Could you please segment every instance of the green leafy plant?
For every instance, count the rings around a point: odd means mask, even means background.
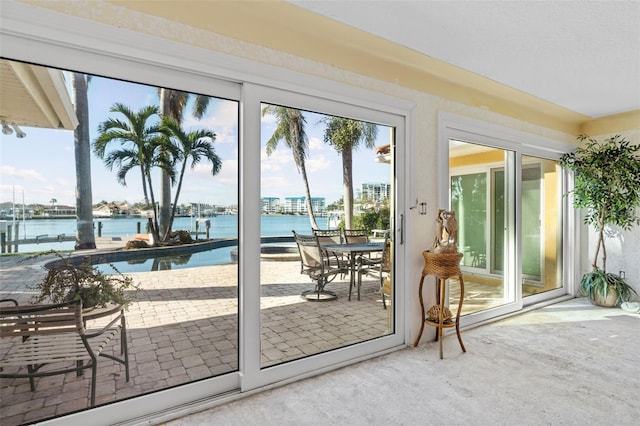
[[[601,143],[585,134],[577,137],[584,145],[573,152],[561,156],[560,164],[574,172],[573,206],[587,210],[583,222],[594,227],[598,234],[596,249],[591,271],[582,278],[580,288],[592,300],[596,293],[604,297],[612,290],[618,294],[617,302],[628,300],[635,291],[623,278],[606,272],[607,255],[605,241],[605,226],[612,225],[628,230],[640,223],[640,219],[635,212],[640,205],[640,145],[634,145],[618,134]]]
[[[595,269],[589,273],[585,274],[582,278],[580,285],[581,291],[593,302],[597,304],[603,304],[612,293],[615,297],[615,304],[629,300],[633,293],[637,295],[634,289],[627,284],[624,279],[615,274],[605,272],[599,269]]]
[[[114,265],[109,266],[114,270],[114,274],[105,274],[85,259],[78,263],[77,258],[65,257],[57,252],[46,252],[31,257],[38,257],[47,254],[54,254],[59,259],[47,265],[47,273],[43,280],[32,288],[40,293],[34,297],[36,303],[47,301],[54,303],[58,303],[77,300],[82,300],[84,307],[105,307],[110,303],[126,306],[131,303],[129,290],[137,290],[138,286],[133,283],[133,279],[120,273]]]

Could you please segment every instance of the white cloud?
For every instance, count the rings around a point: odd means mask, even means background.
[[[289,177],[279,176],[274,176],[270,177],[264,178],[261,181],[262,192],[262,196],[268,197],[269,196],[277,196],[281,197],[285,196],[295,187],[293,183]],[[289,189],[289,191],[284,190]]]
[[[215,177],[215,181],[228,184],[237,185],[238,181],[238,164],[237,160],[225,160],[221,169],[219,173]]]
[[[306,169],[309,174],[312,173],[330,169],[332,167],[332,163],[324,154],[315,155],[311,156],[307,159],[305,163]]]
[[[209,107],[206,114],[201,120],[197,120],[189,111],[183,123],[183,128],[189,131],[205,128],[213,131],[216,135],[215,144],[237,144],[238,140],[238,105],[235,101],[220,100],[214,99],[214,101]]]
[[[71,181],[67,179],[61,177],[56,179],[55,180],[55,181],[57,185],[56,187],[58,188],[71,186],[75,191],[75,181]]]
[[[185,172],[185,176],[184,183],[191,179],[189,178],[192,176],[202,180],[204,179],[209,181],[213,180],[216,182],[221,182],[229,184],[237,185],[238,179],[238,164],[237,160],[225,160],[219,173],[213,176],[211,172],[212,171],[210,163],[199,163],[193,170],[189,169]]]
[[[288,147],[282,146],[279,148],[272,152],[271,155],[267,155],[264,149],[261,152],[261,169],[263,173],[284,171],[288,173],[293,170],[297,173],[297,169],[294,162],[291,150]]]
[[[310,151],[317,150],[321,150],[325,148],[326,146],[322,139],[316,137],[313,137],[309,138],[309,149]]]
[[[33,180],[41,182],[45,182],[46,180],[38,171],[31,169],[19,169],[9,165],[2,165],[0,168],[0,175],[4,181],[5,178],[11,177],[15,178]]]

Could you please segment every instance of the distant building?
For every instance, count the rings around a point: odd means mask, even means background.
[[[266,214],[270,214],[279,213],[281,208],[280,202],[280,198],[274,197],[263,197],[261,200],[261,213]]]
[[[284,213],[295,214],[307,214],[306,201],[306,197],[289,197],[285,198],[284,203],[282,210]],[[311,200],[312,209],[314,210],[314,214],[323,214],[326,210],[324,197],[312,197]]]
[[[104,204],[100,206],[93,209],[93,217],[96,218],[104,218],[111,217],[113,214],[111,206],[107,204]]]
[[[45,209],[45,216],[53,217],[54,216],[65,216],[76,215],[76,207],[72,206],[59,205],[52,207]]]
[[[389,199],[390,195],[390,190],[391,188],[389,183],[362,183],[360,193],[360,198],[363,200],[379,202]]]
[[[190,214],[195,217],[213,217],[217,215],[219,210],[217,206],[204,203],[195,203],[193,202],[188,205],[187,209],[184,210],[184,214]]]
[[[286,197],[284,201],[283,210],[284,213],[296,214],[297,213],[301,214],[306,213],[305,197]]]
[[[325,199],[324,197],[312,197],[311,200],[312,208],[315,214],[320,215],[324,214],[326,212]],[[306,209],[305,212],[306,214]]]

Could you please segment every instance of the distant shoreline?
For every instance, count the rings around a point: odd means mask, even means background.
[[[40,215],[23,218],[16,218],[15,221],[19,222],[23,220],[29,221],[34,220],[78,219],[76,215],[62,215],[44,216]],[[149,219],[152,217],[137,215],[116,215],[112,216],[94,216],[92,220],[96,221],[110,219]],[[261,216],[307,216],[307,213],[262,213]],[[192,217],[196,219],[202,218],[203,219],[221,216],[237,216],[237,214],[226,214],[223,213],[212,216],[204,216],[198,217],[187,215],[175,215],[176,218],[180,217],[187,218]],[[0,219],[11,223],[14,219],[10,217],[0,217]],[[326,213],[322,213],[313,215],[316,217],[327,217],[330,215]]]

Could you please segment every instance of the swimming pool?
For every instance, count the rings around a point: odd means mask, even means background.
[[[231,250],[238,247],[233,245],[232,247],[213,249],[201,252],[161,256],[150,258],[149,257],[133,259],[122,261],[96,264],[97,268],[104,273],[114,273],[112,265],[119,271],[123,273],[144,272],[164,270],[172,270],[233,263],[231,257]]]
[[[171,247],[154,248],[135,250],[124,250],[88,256],[90,262],[96,266],[103,273],[114,273],[112,265],[119,271],[123,273],[143,272],[180,269],[235,263],[237,262],[238,242],[236,238],[231,239],[219,239],[200,243]],[[279,260],[272,255],[278,252],[289,254],[297,253],[297,248],[293,242],[293,237],[282,236],[278,237],[262,237],[262,252],[265,260]],[[76,262],[82,262],[87,256],[76,256]],[[290,255],[282,260],[291,260]]]

